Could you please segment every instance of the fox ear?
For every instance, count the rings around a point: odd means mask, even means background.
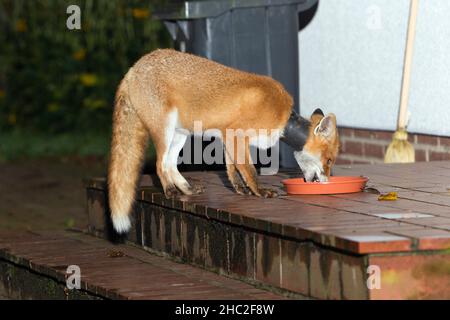
[[[317,115],[324,116],[324,115],[323,111],[319,108],[317,108],[313,113],[312,115]]]
[[[326,138],[329,138],[334,137],[332,136],[336,134],[336,118],[334,114],[329,114],[321,120],[314,130],[314,134],[316,135],[320,135]]]

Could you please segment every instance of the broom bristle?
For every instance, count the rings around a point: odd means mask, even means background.
[[[388,147],[385,156],[385,160],[384,158],[385,163],[410,163],[415,162],[415,152],[412,144],[408,142],[408,133],[404,130],[399,130],[394,133],[392,141]]]

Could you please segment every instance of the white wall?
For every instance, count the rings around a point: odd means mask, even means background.
[[[302,116],[308,116],[318,105],[326,112],[335,112],[340,125],[365,128],[392,130],[396,128],[409,9],[410,0],[320,0],[318,12],[312,22],[299,34],[300,46],[300,103]],[[450,0],[420,0],[410,96],[411,119],[409,128],[410,132],[424,133],[450,136]]]

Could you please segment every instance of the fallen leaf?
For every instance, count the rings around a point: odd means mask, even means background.
[[[124,253],[120,251],[115,250],[111,250],[108,252],[108,256],[112,258],[124,257]]]
[[[74,227],[75,223],[75,220],[72,218],[70,218],[66,220],[65,223],[65,227],[70,229]]]
[[[397,192],[390,192],[387,194],[381,194],[378,198],[379,201],[394,201],[398,199],[398,195]]]

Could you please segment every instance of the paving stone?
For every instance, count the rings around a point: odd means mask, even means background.
[[[122,245],[114,245],[104,240],[100,241],[92,236],[81,235],[68,232],[51,239],[39,234],[18,234],[15,238],[11,236],[6,239],[0,234],[2,241],[0,245],[0,270],[5,267],[12,267],[19,271],[4,273],[0,272],[0,284],[5,285],[14,285],[10,290],[15,292],[17,298],[24,298],[24,291],[28,292],[26,298],[67,298],[64,288],[65,271],[67,265],[76,264],[80,267],[82,282],[83,294],[93,297],[99,294],[100,298],[113,299],[258,299],[262,297],[266,299],[274,299],[285,298],[242,282],[197,269],[191,266],[177,264],[164,258],[145,254],[152,262],[141,261],[142,253],[139,249]],[[50,292],[46,287],[36,285],[45,278],[51,286],[58,287],[57,291]],[[14,275],[18,275],[20,270],[26,270],[33,275],[24,282],[23,276],[15,280]],[[112,249],[123,252],[123,256],[117,257],[109,257],[105,254]],[[36,257],[51,255],[47,261],[42,260],[33,264],[29,262]],[[75,247],[79,249],[78,254],[64,255]],[[174,271],[178,266],[191,272],[178,272]],[[42,246],[41,242],[46,242],[47,246]],[[26,241],[28,235],[32,241]],[[13,279],[6,274],[13,274]],[[20,260],[20,266],[15,265]],[[22,254],[26,249],[27,255]],[[108,263],[101,263],[107,259]],[[55,266],[56,261],[59,266]]]
[[[171,255],[191,264],[224,274],[256,281],[262,284],[317,298],[332,299],[370,299],[377,296],[368,292],[366,280],[370,277],[367,271],[369,257],[407,257],[420,256],[432,258],[447,253],[450,247],[450,200],[447,188],[450,177],[450,161],[444,162],[405,164],[336,166],[335,175],[369,176],[369,191],[354,194],[293,196],[283,194],[281,180],[290,177],[298,177],[298,170],[283,171],[274,176],[258,177],[261,182],[281,191],[281,196],[272,200],[235,194],[227,182],[225,172],[183,172],[187,179],[202,184],[205,190],[202,194],[166,199],[156,183],[156,176],[142,176],[138,203],[144,208],[140,212],[134,212],[133,232],[128,241],[143,244],[148,249]],[[87,183],[88,189],[90,229],[94,233],[103,228],[102,215],[107,215],[104,180],[94,179]],[[399,196],[397,201],[378,201],[378,194],[396,191]],[[191,269],[192,274],[200,272]]]

